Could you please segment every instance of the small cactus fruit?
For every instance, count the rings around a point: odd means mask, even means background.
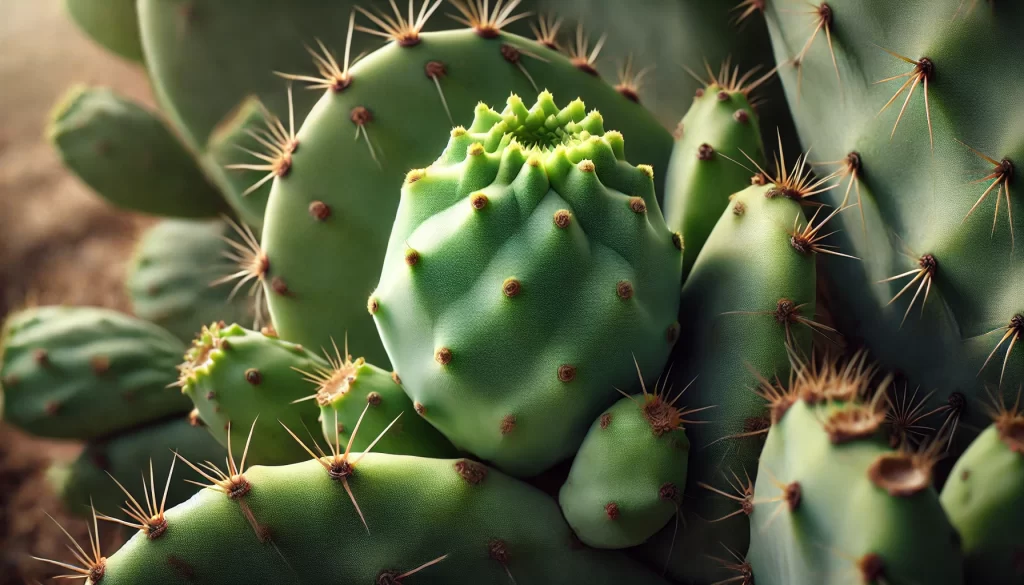
[[[728,61],[717,74],[709,70],[709,78],[677,128],[675,145],[668,172],[664,204],[666,220],[671,230],[681,233],[685,242],[684,277],[688,274],[705,242],[730,201],[731,195],[749,186],[752,173],[741,164],[750,156],[761,165],[764,157],[758,119],[750,103],[750,93],[764,81],[765,77],[751,80],[755,70],[741,76],[738,68],[730,69]]]
[[[946,442],[942,437],[919,449],[891,450],[881,427],[888,409],[884,383],[873,393],[870,383],[875,371],[856,358],[849,364],[797,364],[797,372],[788,388],[775,386],[771,425],[761,458],[751,505],[750,549],[746,560],[758,585],[784,585],[810,583],[826,585],[902,583],[963,584],[963,560],[958,536],[942,509],[932,482],[932,467]]]
[[[329,347],[331,338],[347,331],[349,340],[369,362],[388,369],[390,363],[371,318],[362,308],[379,278],[403,183],[410,169],[423,169],[432,163],[444,148],[453,125],[469,125],[475,105],[501,103],[512,93],[532,96],[545,87],[560,96],[579,97],[602,114],[608,127],[630,132],[630,159],[653,166],[655,191],[660,193],[672,145],[672,137],[645,108],[618,93],[610,83],[577,68],[569,58],[528,39],[498,31],[493,24],[477,23],[483,32],[472,29],[428,33],[414,32],[415,27],[349,67],[347,61],[327,54],[317,57],[335,65],[322,68],[318,76],[288,76],[309,83],[311,89],[327,89],[296,135],[297,145],[288,174],[275,178],[267,208],[262,243],[281,286],[267,289],[269,310],[282,337],[312,347]],[[516,9],[514,2],[493,13],[507,15]],[[285,69],[289,73],[308,72],[310,65]],[[301,119],[302,105],[296,102],[296,113]]]
[[[167,386],[173,382],[175,366],[185,348],[182,342],[156,325],[106,309],[77,307],[47,306],[27,309],[9,316],[0,335],[0,379],[4,388],[5,420],[34,435],[55,438],[93,439],[178,413],[185,414],[189,409],[189,402]]]
[[[1024,54],[1024,4],[1017,2],[984,2],[980,0],[834,0],[818,3],[812,9],[788,11],[781,2],[767,2],[766,12],[782,79],[803,144],[814,147],[823,171],[840,173],[843,186],[822,197],[833,206],[845,200],[860,204],[858,211],[844,214],[835,243],[864,262],[827,262],[822,266],[830,287],[826,292],[839,329],[865,345],[886,369],[902,372],[913,386],[934,390],[925,409],[944,408],[950,424],[967,430],[955,434],[953,454],[990,423],[981,407],[986,387],[1011,391],[1024,383],[1024,262],[1014,240],[1024,234],[1024,137],[1021,132],[1021,81],[1024,77],[1024,60],[1005,57]],[[964,97],[971,92],[979,96],[976,102]]]
[[[664,389],[652,394],[645,389],[643,393],[623,398],[598,418],[591,427],[573,462],[568,478],[559,493],[559,502],[567,521],[584,544],[599,548],[621,548],[639,545],[668,523],[678,512],[686,482],[689,445],[684,428],[688,412],[681,410]]]
[[[781,169],[778,177],[764,185],[753,185],[733,195],[697,259],[682,291],[681,329],[693,343],[679,343],[672,359],[676,385],[690,384],[685,397],[688,408],[716,407],[708,413],[706,424],[688,426],[687,435],[692,445],[680,532],[668,527],[642,551],[651,563],[661,565],[669,557],[668,574],[686,583],[714,583],[734,576],[715,559],[723,556],[723,545],[743,555],[749,539],[748,515],[737,512],[736,500],[720,496],[724,492],[742,501],[746,496],[748,481],[756,475],[757,460],[769,422],[765,401],[754,392],[761,380],[787,376],[790,367],[786,346],[810,353],[814,328],[823,334],[826,328],[815,323],[816,259],[803,235],[823,224],[817,218],[809,228],[800,202],[809,185],[794,177],[804,176],[799,163],[792,171]]]
[[[246,583],[257,574],[260,582],[373,584],[460,583],[559,585],[567,583],[661,585],[665,582],[643,566],[618,553],[585,549],[575,541],[556,504],[540,491],[473,461],[434,459],[374,453],[335,453],[291,466],[230,469],[230,477],[162,515],[167,529],[156,540],[139,533],[101,563],[101,585],[148,583],[154,585]],[[98,563],[87,558],[86,573]],[[231,550],[230,563],[225,559],[224,550]]]
[[[63,4],[67,13],[81,29],[95,41],[108,50],[124,58],[141,63],[144,59],[139,33],[136,0],[64,0]]]
[[[395,368],[422,415],[458,446],[518,476],[536,474],[574,453],[590,425],[616,390],[634,382],[632,353],[642,371],[660,371],[674,342],[682,252],[680,240],[666,228],[657,202],[651,167],[626,163],[622,134],[604,131],[600,113],[587,113],[578,99],[559,111],[550,93],[542,92],[531,110],[514,94],[502,114],[479,104],[472,128],[452,130],[450,143],[434,165],[408,175],[378,288],[370,299],[370,309]]]
[[[941,493],[941,501],[953,525],[959,533],[965,557],[965,582],[974,585],[997,585],[1020,582],[1024,574],[1024,418],[1018,396],[1017,401],[1009,408],[999,399],[995,421],[976,438],[956,463]]]
[[[206,178],[191,155],[159,118],[152,113],[106,89],[78,87],[71,90],[57,106],[51,118],[47,132],[65,165],[106,200],[118,207],[150,214],[184,218],[200,218],[213,217],[228,209],[219,192]]]
[[[176,478],[165,477],[166,467],[174,457],[172,451],[188,459],[198,461],[218,461],[223,459],[226,450],[205,429],[194,427],[184,415],[151,424],[88,443],[83,452],[72,462],[55,464],[47,471],[47,479],[68,510],[82,516],[88,515],[91,501],[99,511],[125,521],[141,522],[146,519],[132,518],[135,511],[112,478],[129,490],[133,497],[144,502],[146,498],[160,500],[166,484],[165,506],[174,506],[186,500],[197,492],[195,486]],[[146,490],[141,489],[138,483],[141,475],[148,486]],[[154,463],[157,467],[158,475],[152,476]],[[148,489],[153,485],[159,486],[160,491]]]
[[[186,342],[191,341],[203,325],[219,319],[244,322],[254,320],[256,310],[251,299],[243,295],[232,295],[232,284],[210,285],[227,271],[219,266],[223,254],[236,252],[233,245],[225,241],[236,233],[223,221],[202,222],[181,220],[165,220],[147,229],[137,245],[133,260],[127,274],[126,283],[134,314],[161,326]],[[235,237],[231,241],[241,245]]]
[[[316,409],[306,404],[294,404],[309,395],[309,386],[300,372],[326,367],[325,361],[298,345],[278,339],[271,334],[247,330],[236,324],[228,326],[215,322],[201,331],[186,354],[184,363],[178,366],[180,374],[178,383],[183,393],[191,399],[210,432],[226,447],[232,440],[237,445],[244,444],[250,434],[255,437],[249,449],[249,460],[256,464],[283,465],[301,460],[305,452],[290,437],[288,429],[303,433],[318,426]]]
[[[351,448],[356,451],[364,451],[374,438],[380,436],[373,449],[377,452],[443,458],[457,455],[457,451],[444,436],[416,413],[413,403],[403,390],[400,377],[395,373],[389,373],[359,358],[353,360],[346,350],[344,357],[335,346],[335,356],[329,356],[330,367],[307,373],[307,379],[317,385],[315,395],[311,396],[320,408],[320,419],[324,436],[328,441],[345,444],[355,435]],[[356,424],[360,431],[356,435]]]

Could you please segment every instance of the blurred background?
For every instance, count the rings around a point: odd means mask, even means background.
[[[123,285],[124,268],[137,233],[152,220],[115,209],[93,194],[63,168],[43,131],[51,107],[70,85],[81,82],[108,86],[143,103],[153,103],[143,70],[106,52],[84,36],[66,17],[60,3],[48,0],[14,0],[3,2],[4,17],[0,22],[0,126],[0,258],[0,323],[8,311],[28,302],[48,302],[128,308]],[[61,508],[47,489],[44,474],[51,458],[74,458],[80,447],[31,439],[0,422],[0,584],[32,583],[53,573],[43,564],[28,558],[28,553],[62,559],[65,541],[57,526],[45,516],[48,511],[76,536],[85,535],[82,521],[58,512]]]

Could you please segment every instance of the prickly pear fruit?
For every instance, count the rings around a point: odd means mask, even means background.
[[[77,25],[95,41],[107,49],[124,58],[141,63],[144,59],[139,33],[136,0],[63,0],[64,8]]]
[[[134,314],[161,326],[186,342],[192,340],[203,325],[221,319],[228,321],[251,322],[257,309],[251,299],[242,294],[231,298],[232,286],[228,283],[210,286],[228,270],[217,264],[224,252],[234,252],[225,239],[236,235],[224,221],[203,222],[180,220],[165,220],[147,229],[138,244],[126,280]]]
[[[290,436],[290,431],[305,436],[306,431],[318,427],[317,409],[308,404],[296,402],[311,395],[311,387],[301,372],[312,372],[326,367],[326,362],[301,346],[278,339],[271,334],[247,330],[236,324],[227,326],[220,322],[204,328],[194,341],[180,367],[179,386],[195,405],[211,433],[224,445],[242,445],[252,433],[253,439],[249,449],[249,460],[257,464],[281,465],[302,460],[306,453]]]
[[[815,323],[816,259],[807,233],[823,224],[817,220],[809,227],[802,209],[799,182],[778,177],[767,184],[750,186],[732,197],[697,259],[683,288],[681,306],[697,308],[680,311],[681,329],[693,343],[680,344],[672,358],[676,386],[691,384],[685,396],[688,408],[715,408],[707,413],[704,424],[688,426],[687,434],[692,446],[679,535],[670,526],[644,546],[644,555],[659,566],[669,557],[668,574],[682,582],[713,583],[733,576],[714,559],[722,556],[723,545],[744,554],[749,539],[748,518],[736,512],[735,502],[720,495],[720,491],[742,498],[748,478],[756,474],[758,457],[768,425],[764,403],[751,389],[757,388],[760,378],[786,377],[789,371],[787,344],[810,353],[812,328],[822,328]]]
[[[668,171],[664,201],[666,221],[670,228],[681,233],[686,244],[684,259],[684,278],[688,274],[705,242],[730,201],[731,195],[747,187],[752,173],[742,167],[750,156],[759,165],[764,158],[757,115],[750,105],[749,95],[764,79],[750,81],[748,76],[740,77],[738,69],[730,71],[727,63],[717,75],[710,72],[706,85],[698,91],[689,110],[676,129],[676,141]]]
[[[955,464],[941,494],[941,503],[960,536],[965,557],[965,582],[975,585],[995,585],[1019,582],[1022,576],[1022,553],[1024,549],[1024,416],[1017,401],[1010,409],[1000,400],[994,423],[978,436]]]
[[[630,160],[654,166],[656,191],[660,193],[673,142],[670,134],[641,106],[618,93],[610,84],[577,66],[565,56],[529,40],[491,29],[418,33],[385,46],[350,67],[322,73],[313,87],[329,87],[294,139],[297,151],[280,157],[267,211],[262,243],[270,263],[270,277],[266,282],[269,308],[281,337],[313,347],[329,346],[331,337],[347,330],[349,339],[370,362],[386,368],[389,363],[371,319],[361,308],[378,280],[406,171],[428,166],[443,149],[452,125],[469,125],[472,108],[478,103],[501,103],[512,93],[531,96],[546,88],[567,99],[578,97],[601,112],[608,127],[630,132]],[[285,71],[299,73],[310,70],[307,66]],[[319,252],[330,250],[329,259]]]
[[[373,449],[378,452],[441,458],[455,456],[457,452],[444,436],[418,415],[411,400],[406,394],[396,373],[389,373],[359,358],[353,360],[346,350],[345,357],[338,350],[329,360],[331,367],[312,372],[308,378],[316,384],[315,399],[320,408],[320,418],[324,438],[330,442],[344,446],[353,438],[352,449],[363,452],[376,437],[380,436]],[[360,431],[353,439],[357,424]]]
[[[568,478],[559,493],[559,502],[567,521],[584,544],[599,548],[622,548],[641,544],[664,526],[678,513],[686,480],[689,445],[683,425],[687,413],[676,407],[672,398],[662,390],[650,394],[645,392],[623,398],[599,417],[591,427],[573,462]]]
[[[676,339],[682,242],[666,228],[656,199],[652,168],[626,163],[622,133],[604,131],[600,113],[587,113],[578,99],[559,111],[550,93],[543,92],[531,110],[514,94],[502,114],[480,104],[471,129],[455,128],[448,146],[434,165],[408,173],[378,289],[369,299],[369,306],[395,368],[422,415],[457,445],[517,475],[535,474],[574,453],[591,423],[619,387],[633,383],[633,356],[642,371],[659,371]]]
[[[89,443],[77,459],[72,462],[52,465],[47,474],[49,482],[68,510],[78,515],[87,515],[92,501],[98,511],[127,521],[131,518],[118,512],[125,504],[125,496],[111,477],[130,490],[137,488],[140,476],[161,487],[160,491],[151,493],[151,498],[159,499],[163,492],[163,485],[168,485],[165,506],[174,506],[186,500],[196,493],[196,487],[179,479],[167,483],[161,476],[166,471],[165,466],[177,454],[194,461],[221,461],[226,451],[205,429],[195,427],[184,415],[173,419],[145,426]],[[151,464],[155,465],[158,473],[153,480],[149,478]]]
[[[107,201],[118,207],[150,214],[186,218],[214,217],[228,209],[219,192],[208,181],[190,154],[159,118],[150,112],[104,88],[77,87],[71,90],[56,107],[47,132],[65,165]]]
[[[433,459],[385,454],[335,453],[313,461],[279,467],[234,468],[184,505],[168,510],[164,516],[166,529],[155,539],[138,533],[117,552],[86,569],[100,568],[104,585],[146,582],[154,585],[179,584],[183,579],[197,585],[247,582],[255,573],[268,582],[322,582],[326,577],[336,583],[529,583],[537,585],[571,583],[657,585],[665,582],[625,556],[587,549],[574,540],[555,503],[543,493],[473,461]],[[232,562],[225,562],[223,550],[232,550]],[[325,534],[342,534],[344,538],[324,538]]]
[[[941,439],[922,449],[891,451],[881,428],[888,411],[885,390],[888,380],[873,393],[869,385],[875,371],[855,362],[852,367],[831,362],[823,366],[800,365],[792,385],[770,389],[772,424],[761,457],[755,488],[748,505],[752,505],[749,554],[739,570],[751,571],[757,585],[788,585],[794,583],[846,584],[854,580],[861,583],[920,583],[957,585],[963,583],[963,560],[957,535],[943,511],[932,483],[932,467],[945,442]]]
[[[104,308],[47,306],[27,309],[9,316],[3,328],[0,372],[4,393],[6,420],[32,434],[45,437],[91,439],[108,435],[177,413],[189,411],[189,402],[167,386],[174,381],[175,366],[185,348],[181,341],[156,325]]]

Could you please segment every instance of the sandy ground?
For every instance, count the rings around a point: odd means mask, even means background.
[[[136,67],[102,51],[75,29],[64,17],[57,0],[6,0],[0,26],[0,159],[0,316],[31,299],[41,303],[62,303],[126,308],[122,276],[136,233],[148,220],[113,210],[63,169],[43,135],[50,108],[67,88],[77,83],[106,85],[143,102],[152,102],[144,74]],[[84,536],[85,523],[67,517],[46,489],[42,474],[51,458],[73,456],[78,447],[41,442],[25,437],[0,423],[0,585],[41,582],[55,573],[27,556],[31,554],[69,561],[61,533],[45,514],[54,514],[75,536]]]

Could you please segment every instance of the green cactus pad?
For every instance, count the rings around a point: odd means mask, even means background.
[[[747,100],[751,89],[743,78],[729,77],[735,72],[725,71],[711,78],[706,86],[700,89],[689,110],[676,129],[676,142],[668,172],[664,204],[666,220],[670,228],[681,233],[685,241],[684,278],[688,274],[705,242],[730,201],[730,196],[748,186],[753,173],[741,165],[751,166],[746,157],[752,157],[757,164],[763,164],[763,150],[757,116]]]
[[[559,502],[567,521],[584,544],[599,548],[622,548],[641,544],[678,514],[686,481],[689,445],[683,425],[686,413],[674,407],[670,398],[660,393],[645,393],[623,398],[598,418],[591,427],[573,462],[568,478],[559,493]]]
[[[251,433],[254,437],[249,449],[249,460],[257,464],[278,465],[301,461],[306,453],[290,436],[289,430],[302,436],[319,427],[317,409],[307,402],[296,402],[311,395],[312,387],[303,377],[302,372],[313,372],[327,366],[326,362],[301,346],[278,339],[272,335],[247,330],[236,324],[228,326],[216,322],[202,330],[185,356],[186,361],[179,366],[181,391],[191,399],[212,434],[226,447],[231,441],[236,445],[244,445]]]
[[[545,91],[530,110],[513,94],[501,115],[481,103],[471,129],[453,129],[448,147],[432,166],[409,173],[378,288],[368,303],[397,372],[422,415],[457,445],[517,475],[535,474],[574,453],[590,424],[620,388],[635,384],[633,357],[643,372],[659,372],[676,338],[679,276],[682,258],[681,241],[666,228],[657,203],[652,169],[625,162],[623,134],[604,131],[600,113],[587,113],[579,99],[560,111]]]
[[[878,428],[885,416],[884,399],[865,404],[853,399],[863,394],[864,386],[857,384],[843,388],[826,383],[816,393],[793,386],[784,406],[780,404],[763,450],[754,494],[747,565],[758,585],[878,583],[926,583],[939,585],[963,583],[963,560],[957,535],[943,511],[931,482],[936,448],[928,452],[892,452]],[[829,390],[844,393],[853,389],[847,400],[826,400]]]
[[[472,461],[432,459],[372,453],[331,457],[282,467],[258,467],[230,476],[232,498],[219,489],[205,489],[188,502],[166,512],[166,530],[155,540],[139,534],[100,563],[103,585],[145,582],[155,585],[189,582],[197,585],[247,582],[256,574],[264,582],[405,583],[530,583],[535,585],[571,583],[657,585],[665,582],[624,556],[587,549],[574,540],[555,503],[535,489]]]
[[[396,373],[389,373],[359,358],[353,360],[350,355],[341,356],[338,351],[330,360],[330,368],[313,373],[311,380],[317,384],[315,398],[321,412],[320,418],[324,438],[332,443],[340,444],[343,450],[352,438],[352,450],[363,451],[380,435],[373,448],[377,452],[440,458],[455,456],[458,452],[438,431],[418,415],[411,400],[406,394]],[[360,432],[353,438],[353,434],[358,423]]]
[[[106,89],[78,87],[70,91],[55,109],[46,133],[66,166],[101,196],[117,207],[150,214],[186,218],[214,217],[228,209],[220,194],[205,177],[190,154],[159,118],[150,112]]]
[[[48,306],[28,309],[10,315],[3,328],[0,376],[5,393],[5,420],[34,435],[55,438],[91,439],[108,435],[177,413],[187,413],[190,403],[167,385],[173,384],[176,366],[185,347],[173,335],[153,324],[106,309],[79,307]]]
[[[951,522],[959,533],[965,557],[965,582],[974,585],[997,585],[1018,582],[1021,577],[1021,553],[1024,549],[1024,441],[1024,420],[1018,403],[1010,409],[1000,408],[996,421],[979,435],[956,463],[941,493],[941,501]]]
[[[267,123],[275,120],[258,98],[250,96],[239,105],[212,132],[201,159],[211,179],[219,186],[224,197],[242,221],[258,231],[262,226],[271,185],[268,181],[254,188],[263,176],[258,171],[230,168],[241,161],[249,162],[245,150],[258,151],[263,147],[252,134],[266,131]]]
[[[139,33],[138,18],[136,8],[136,0],[64,0],[63,4],[67,13],[82,30],[103,47],[127,59],[141,63],[144,59]]]
[[[886,368],[905,373],[911,384],[935,390],[927,410],[946,406],[949,424],[962,423],[967,430],[956,435],[965,442],[990,422],[980,405],[986,387],[1014,389],[1024,383],[1024,250],[1013,242],[1024,237],[1023,181],[1024,139],[1019,83],[1024,77],[1024,61],[1008,57],[1024,53],[1024,3],[965,0],[832,0],[805,11],[784,12],[778,3],[768,2],[768,20],[777,59],[781,64],[799,56],[802,67],[782,66],[779,71],[804,145],[814,145],[816,159],[837,162],[823,172],[840,171],[844,187],[824,196],[833,206],[845,198],[861,204],[861,212],[844,214],[837,246],[865,260],[860,263],[828,262],[823,266],[832,285],[828,291],[839,328],[868,347]],[[814,27],[822,28],[816,40],[808,44]]]
[[[221,461],[226,451],[205,429],[194,427],[184,415],[174,419],[154,424],[88,444],[79,457],[72,462],[51,467],[47,474],[51,485],[69,511],[79,515],[88,515],[91,501],[98,511],[123,520],[130,521],[120,510],[125,504],[126,497],[111,478],[115,478],[141,502],[143,491],[138,484],[141,477],[161,488],[150,496],[159,500],[165,483],[168,487],[165,505],[171,507],[185,501],[197,492],[197,487],[177,478],[166,484],[167,469],[175,453],[194,461]],[[157,473],[151,482],[149,477],[151,461]]]
[[[426,167],[437,158],[453,125],[471,123],[470,113],[477,103],[502,103],[512,92],[532,96],[545,87],[567,101],[578,97],[601,112],[608,127],[629,131],[629,161],[654,166],[656,191],[660,193],[672,143],[671,135],[641,106],[616,92],[610,84],[575,67],[567,58],[527,39],[504,33],[487,39],[471,30],[419,34],[417,43],[407,46],[393,42],[356,63],[346,75],[334,75],[335,90],[329,88],[297,133],[297,150],[290,156],[287,174],[275,180],[268,205],[263,242],[273,278],[268,283],[268,305],[281,337],[311,346],[329,345],[329,338],[346,332],[354,347],[360,347],[368,361],[386,368],[389,363],[369,316],[360,309],[377,282],[399,200],[402,179],[410,169]]]
[[[793,246],[794,234],[804,234],[807,224],[799,201],[775,194],[793,186],[780,182],[751,186],[733,196],[703,248],[682,290],[682,308],[680,320],[685,337],[695,341],[679,345],[672,359],[676,386],[692,383],[685,396],[688,408],[714,407],[704,418],[708,423],[688,427],[687,434],[692,446],[681,526],[678,536],[670,526],[643,548],[643,554],[659,566],[669,557],[669,574],[683,582],[712,583],[733,576],[714,559],[722,556],[724,545],[742,554],[746,550],[749,534],[747,516],[736,513],[736,501],[722,496],[720,492],[743,498],[747,478],[755,477],[758,457],[768,424],[764,400],[754,393],[761,378],[787,377],[789,370],[786,343],[809,353],[812,334],[808,322],[815,320],[815,254],[801,252]]]
[[[127,274],[126,282],[135,315],[158,324],[186,342],[192,340],[204,325],[216,320],[252,322],[255,309],[252,298],[240,293],[229,301],[232,290],[231,284],[211,285],[219,278],[234,270],[225,266],[222,257],[226,251],[233,251],[225,239],[236,234],[224,221],[201,222],[178,220],[164,220],[147,230],[137,245],[132,263]]]

